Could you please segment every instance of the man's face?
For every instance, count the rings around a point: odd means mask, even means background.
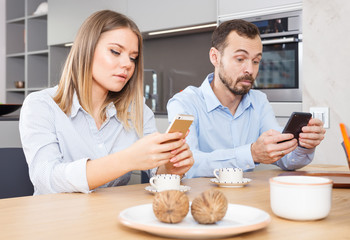
[[[247,93],[252,87],[257,76],[259,68],[259,64],[261,60],[262,56],[262,46],[260,37],[258,35],[256,38],[252,39],[240,36],[235,32],[231,32],[227,38],[227,46],[224,48],[222,53],[218,52],[218,65],[216,66],[216,70],[220,79],[225,86],[235,95],[243,95]]]

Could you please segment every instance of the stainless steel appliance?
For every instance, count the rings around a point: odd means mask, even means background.
[[[245,20],[253,23],[259,28],[263,45],[263,57],[260,65],[259,74],[254,87],[266,93],[271,102],[302,102],[301,80],[302,52],[302,12],[301,11],[295,11],[279,13],[261,16],[245,18]]]

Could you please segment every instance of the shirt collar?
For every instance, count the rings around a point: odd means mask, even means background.
[[[107,105],[106,110],[107,118],[112,118],[110,117],[116,116],[116,110],[115,106],[113,102],[111,102]]]
[[[76,116],[80,109],[85,112],[85,111],[80,104],[80,103],[77,96],[76,92],[74,92],[72,105],[71,110],[71,112],[70,117],[73,118]],[[115,106],[112,102],[107,105],[106,110],[107,118],[111,118],[111,117],[116,115],[116,110]]]
[[[216,96],[212,89],[210,85],[214,78],[214,73],[210,73],[206,78],[200,87],[203,93],[203,95],[207,109],[208,112],[212,111],[218,107],[223,106]],[[245,110],[251,106],[253,107],[253,104],[251,96],[250,91],[248,93],[244,95],[237,109],[235,116],[237,116],[237,117],[242,114]]]
[[[214,93],[210,85],[210,84],[213,80],[214,76],[214,73],[212,73],[208,75],[200,87],[202,91],[205,102],[207,109],[208,113],[209,112],[220,106],[222,106],[221,102],[218,99]]]
[[[254,109],[254,105],[253,103],[251,93],[251,89],[248,93],[243,96],[241,101],[237,108],[235,115],[235,118],[239,117],[245,110],[251,107]]]
[[[72,118],[76,116],[80,108],[81,109],[83,110],[83,109],[79,102],[76,92],[74,92],[73,97],[73,99],[72,104],[70,117]]]

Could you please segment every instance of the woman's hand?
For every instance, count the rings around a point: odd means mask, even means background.
[[[159,167],[158,170],[157,174],[165,173],[172,174],[182,175],[184,174],[193,166],[194,162],[193,156],[188,144],[185,141],[185,139],[183,139],[183,144],[182,146],[174,150],[170,153],[175,154],[172,158],[171,158],[169,162]]]
[[[142,138],[137,141],[132,145],[128,148],[123,151],[126,154],[128,161],[126,164],[129,171],[134,170],[146,170],[158,167],[168,163],[172,160],[172,161],[177,163],[185,158],[187,159],[189,154],[188,146],[184,148],[184,140],[181,139],[182,133],[166,133],[168,134],[153,133]],[[177,168],[183,165],[187,165],[190,163],[179,163]],[[192,152],[191,155],[192,158]]]
[[[165,173],[184,174],[193,164],[192,154],[189,150],[188,145],[181,139],[182,133],[170,133],[166,134],[154,133],[140,139],[126,149],[106,156],[99,159],[100,160],[87,161],[87,175],[89,187],[90,189],[94,189],[133,170],[146,170],[167,165],[169,169],[164,172]],[[174,169],[170,168],[175,164]]]

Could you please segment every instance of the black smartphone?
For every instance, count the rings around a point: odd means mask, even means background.
[[[282,132],[283,133],[292,133],[297,140],[299,139],[299,135],[302,131],[302,127],[306,126],[311,118],[312,116],[312,114],[307,112],[293,112],[290,117],[285,127]],[[285,142],[286,141],[282,141],[278,143]]]

